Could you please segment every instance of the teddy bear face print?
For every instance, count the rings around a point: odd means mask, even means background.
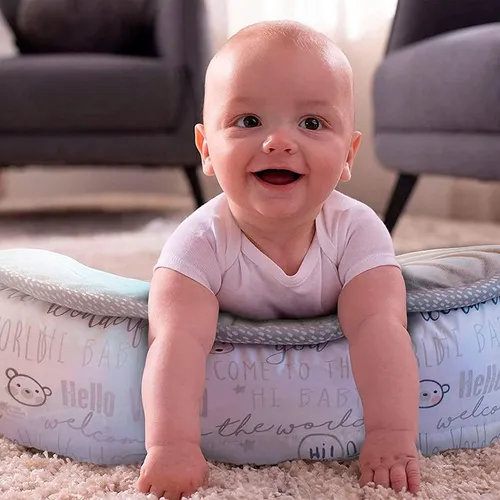
[[[450,391],[450,386],[447,384],[442,384],[434,380],[425,379],[420,381],[419,408],[432,408],[438,405],[443,399],[445,394]]]
[[[25,406],[36,407],[42,406],[52,394],[52,390],[48,387],[42,386],[39,382],[29,375],[19,373],[13,368],[8,368],[5,373],[9,381],[6,389],[12,398],[17,402]]]

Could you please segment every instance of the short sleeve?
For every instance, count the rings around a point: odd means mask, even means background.
[[[187,217],[178,227],[165,243],[154,269],[165,268],[174,270],[188,277],[204,286],[215,294],[219,292],[222,281],[222,274],[217,257],[215,237],[208,224],[201,223],[198,217]]]
[[[393,266],[400,267],[395,255],[394,245],[390,234],[385,225],[374,211],[366,205],[360,204],[345,212],[339,225],[338,245],[338,268],[339,276],[342,286],[347,285],[353,278],[366,271],[382,266]]]

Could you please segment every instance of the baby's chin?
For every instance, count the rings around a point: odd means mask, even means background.
[[[285,224],[301,224],[314,221],[321,209],[323,202],[319,201],[311,205],[310,200],[306,203],[296,199],[292,200],[288,199],[267,199],[265,200],[246,200],[243,202],[230,201],[231,210],[237,221],[240,220],[263,227],[268,226],[278,229]]]

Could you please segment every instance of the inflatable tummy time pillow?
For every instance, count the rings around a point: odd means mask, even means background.
[[[17,249],[0,251],[0,434],[20,444],[79,460],[102,464],[138,463],[144,459],[144,418],[141,400],[141,381],[147,350],[147,302],[149,283],[96,271],[62,255],[36,250]],[[207,362],[206,387],[200,413],[203,451],[208,459],[236,463],[272,464],[291,459],[344,459],[358,455],[364,438],[363,412],[351,370],[348,346],[335,315],[310,319],[255,322],[220,313],[217,338]],[[420,418],[419,449],[426,455],[454,448],[488,446],[500,433],[500,245],[417,252],[399,256],[407,287],[408,326],[420,372]]]

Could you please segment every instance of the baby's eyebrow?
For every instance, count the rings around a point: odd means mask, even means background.
[[[320,99],[306,99],[308,100],[303,100],[298,103],[302,107],[325,107],[336,108],[335,104],[332,103],[326,100]],[[228,104],[232,105],[237,104],[248,104],[255,103],[255,99],[249,97],[243,96],[236,96],[229,99]]]
[[[309,100],[304,100],[299,103],[301,107],[325,107],[332,108],[336,109],[336,105],[326,100],[318,99],[307,99]]]
[[[342,121],[343,113],[337,104],[325,99],[307,99],[297,102],[297,109],[314,111],[322,108],[326,108],[335,115],[335,120]],[[232,97],[227,102],[225,108],[231,108],[235,106],[246,106],[250,107],[256,104],[255,98],[241,95]]]
[[[255,100],[248,97],[242,96],[237,96],[230,98],[228,101],[228,105],[239,105],[241,104],[246,105],[251,104],[255,102]]]
[[[327,110],[327,116],[331,117],[335,122],[342,123],[344,118],[345,114],[344,110],[337,104],[327,100],[321,99],[308,99],[299,102],[299,109],[301,110],[313,112],[317,111],[321,112],[321,110]]]

